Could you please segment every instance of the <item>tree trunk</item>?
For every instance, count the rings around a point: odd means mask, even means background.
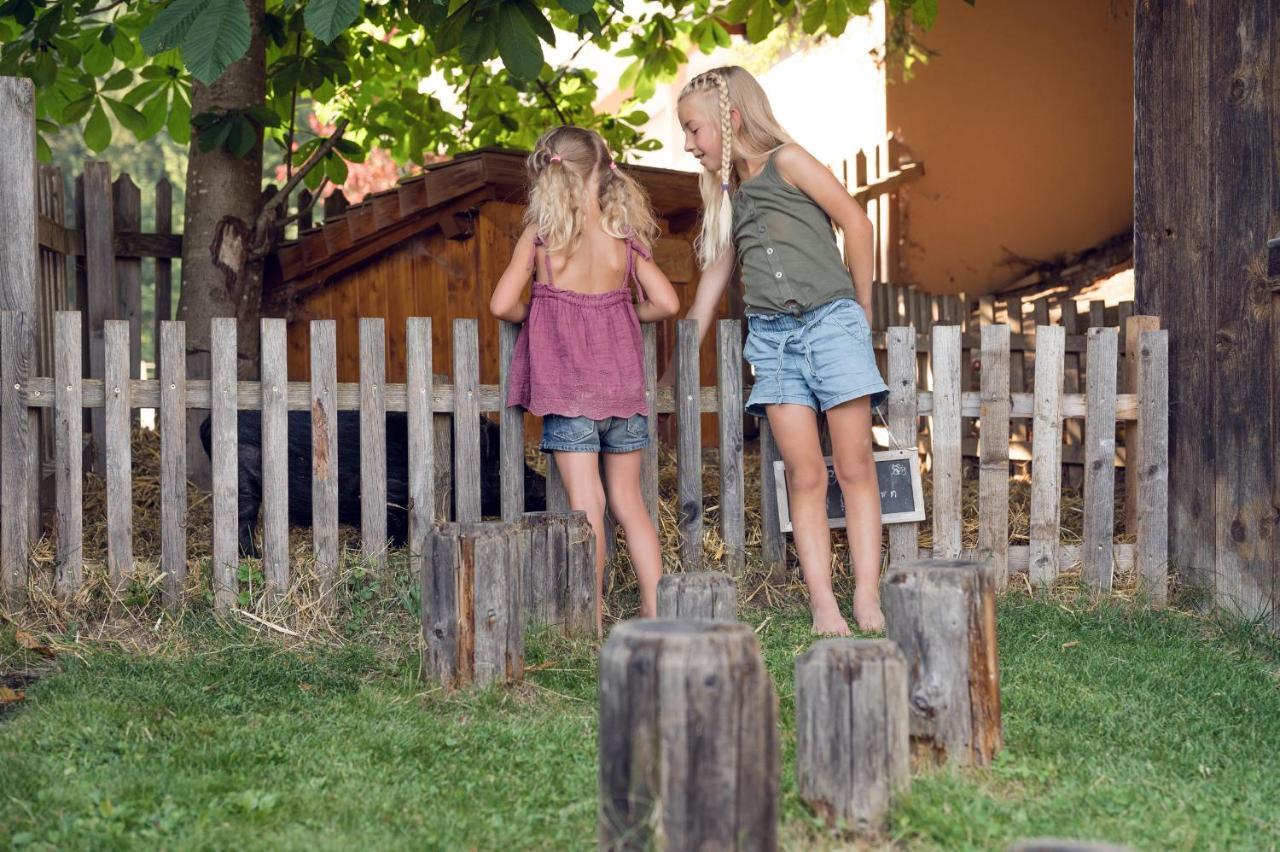
[[[189,147],[182,261],[182,289],[176,318],[186,322],[187,379],[207,379],[210,375],[210,319],[219,316],[235,316],[238,320],[238,377],[249,380],[257,375],[259,343],[258,321],[262,275],[261,262],[250,257],[249,242],[261,203],[263,149],[261,136],[246,157],[237,158],[223,148],[203,153],[194,130]],[[192,115],[246,109],[266,103],[265,37],[262,30],[265,0],[246,0],[253,32],[247,54],[233,64],[211,85],[193,82]],[[193,410],[188,417],[188,477],[206,490],[209,486],[209,465],[195,431],[206,412]],[[215,258],[215,239],[219,249]]]

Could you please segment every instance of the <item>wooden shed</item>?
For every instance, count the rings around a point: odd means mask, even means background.
[[[520,234],[526,194],[525,152],[483,149],[428,168],[426,172],[343,210],[332,204],[321,226],[304,230],[297,240],[283,243],[268,266],[264,288],[264,315],[288,318],[289,375],[292,380],[309,380],[309,320],[334,319],[337,325],[339,383],[359,380],[358,318],[386,318],[388,382],[405,382],[405,320],[413,315],[433,318],[433,362],[436,372],[448,372],[452,364],[452,323],[457,318],[478,318],[482,383],[498,383],[498,323],[488,312],[488,300]],[[695,173],[633,167],[627,169],[646,188],[660,220],[662,235],[655,247],[655,259],[674,284],[684,306],[690,305],[699,275],[693,249],[700,198]],[[667,320],[658,329],[659,364],[665,363],[674,345],[674,324]],[[708,335],[702,358],[703,383],[715,383],[714,335]],[[728,294],[724,308],[728,315],[741,315],[740,305],[730,305]]]

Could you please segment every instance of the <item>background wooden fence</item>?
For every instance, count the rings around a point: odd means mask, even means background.
[[[261,321],[262,381],[236,381],[234,320],[214,321],[211,380],[186,381],[183,323],[163,322],[160,331],[160,380],[132,379],[130,321],[108,320],[104,329],[105,380],[83,378],[80,315],[61,311],[54,325],[54,375],[0,386],[0,423],[11,410],[52,409],[55,426],[57,529],[56,590],[70,596],[82,585],[82,411],[101,411],[106,423],[107,568],[116,583],[132,570],[130,418],[135,407],[158,407],[161,438],[162,554],[166,599],[177,602],[187,574],[185,417],[188,407],[213,411],[213,575],[217,602],[234,602],[237,555],[236,410],[262,411],[263,567],[268,589],[278,595],[290,585],[287,539],[287,410],[313,412],[315,556],[325,582],[334,582],[338,565],[336,411],[360,410],[363,555],[378,564],[386,558],[385,411],[408,412],[410,552],[421,553],[423,537],[437,514],[434,414],[453,413],[452,458],[456,520],[480,519],[480,413],[501,412],[502,516],[513,520],[523,509],[524,419],[501,404],[517,328],[504,324],[501,339],[502,384],[480,386],[476,320],[454,320],[455,351],[451,383],[436,383],[431,362],[431,320],[416,317],[407,323],[409,382],[386,385],[383,320],[361,319],[361,375],[359,384],[337,384],[333,321],[316,321],[311,330],[312,382],[288,382],[284,369],[285,321]],[[1011,388],[1012,336],[1008,326],[991,324],[980,328],[981,383],[977,392],[962,388],[962,329],[937,325],[924,340],[910,327],[890,328],[887,337],[890,430],[907,447],[919,440],[921,417],[930,423],[933,556],[975,555],[991,561],[1001,578],[1024,571],[1036,587],[1050,583],[1065,568],[1080,563],[1091,586],[1109,591],[1116,567],[1137,569],[1152,600],[1162,603],[1167,592],[1166,519],[1167,332],[1151,331],[1139,337],[1136,393],[1117,393],[1117,331],[1090,328],[1083,341],[1091,364],[1084,394],[1064,391],[1068,337],[1061,326],[1041,326],[1031,342],[1037,359],[1032,391]],[[684,571],[703,567],[704,498],[701,413],[719,414],[719,518],[726,570],[738,572],[745,562],[745,494],[740,321],[718,322],[717,385],[699,386],[696,329],[691,321],[679,321],[675,388],[656,386],[655,328],[645,326],[647,392],[654,414],[676,414],[677,513]],[[1086,459],[1084,541],[1078,548],[1060,544],[1063,424],[1083,420]],[[1115,427],[1140,423],[1137,538],[1131,545],[1114,541]],[[1018,548],[1009,544],[1009,430],[1030,420],[1033,424],[1030,544]],[[962,551],[961,485],[962,469],[961,423],[981,423],[979,537],[976,553]],[[759,456],[763,561],[776,567],[785,564],[784,539],[778,530],[772,464],[777,452],[765,427]],[[25,590],[28,546],[24,537],[6,537],[0,547],[0,563],[11,600]],[[890,527],[890,561],[897,563],[919,556],[917,524]],[[658,449],[656,439],[645,452],[642,486],[649,509],[657,517]],[[0,365],[20,346],[18,314],[0,313]],[[548,508],[564,508],[563,490],[554,474],[548,480]],[[0,457],[21,452],[12,429],[2,431]],[[929,384],[918,383],[918,355],[926,339]],[[1,478],[21,469],[5,464]],[[657,435],[656,417],[650,417],[651,438]]]

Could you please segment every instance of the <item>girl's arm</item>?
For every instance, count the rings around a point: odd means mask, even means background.
[[[799,145],[789,144],[778,151],[774,162],[784,179],[814,200],[843,231],[845,261],[852,275],[857,299],[867,315],[871,316],[873,253],[871,222],[863,210],[830,171]]]
[[[656,322],[675,315],[679,310],[679,300],[674,288],[668,278],[651,258],[646,258],[637,253],[635,261],[635,271],[647,300],[636,305],[636,312],[640,322]]]
[[[732,245],[713,263],[702,271],[691,308],[686,315],[686,319],[694,319],[698,321],[699,343],[703,341],[717,313],[721,298],[734,270],[736,259]]]
[[[527,317],[529,309],[528,302],[522,298],[534,267],[536,256],[534,243],[535,227],[531,224],[524,231],[515,245],[511,260],[495,287],[489,303],[491,313],[497,318],[514,323],[522,323]]]

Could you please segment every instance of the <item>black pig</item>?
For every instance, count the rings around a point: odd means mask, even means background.
[[[260,555],[254,537],[262,497],[261,416],[259,411],[241,410],[238,416],[238,537],[241,554],[255,558]],[[386,412],[387,514],[387,534],[393,545],[404,546],[408,535],[408,456],[407,415],[403,412]],[[288,511],[290,524],[307,527],[312,523],[312,433],[309,411],[288,411]],[[338,522],[360,526],[360,415],[358,411],[338,411],[337,432],[338,460]],[[481,416],[481,481],[482,513],[487,516],[500,515],[499,426]],[[525,464],[524,474],[526,511],[545,510],[545,478]],[[207,417],[199,429],[205,453],[211,457],[211,419]]]

